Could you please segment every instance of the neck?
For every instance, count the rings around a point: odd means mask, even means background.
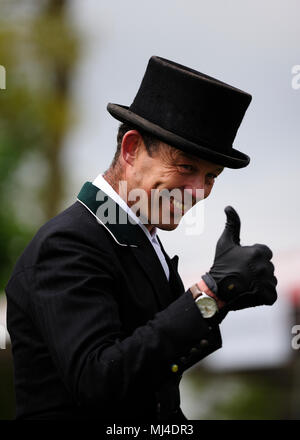
[[[103,177],[119,195],[126,203],[130,208],[134,203],[134,201],[128,201],[128,192],[126,195],[122,194],[120,194],[119,187],[119,183],[121,179],[122,181],[122,176],[118,175],[119,174],[113,171],[115,170],[108,169],[103,175]],[[151,235],[154,233],[155,229],[154,225],[148,224],[144,224],[144,225]]]
[[[109,169],[110,170],[105,171],[104,175],[103,173],[103,178],[107,181],[116,192],[120,195],[119,192],[119,183],[120,179],[117,175],[113,170]]]

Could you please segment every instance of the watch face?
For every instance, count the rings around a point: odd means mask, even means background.
[[[214,299],[208,296],[200,296],[196,301],[199,308],[204,318],[209,318],[213,316],[216,312],[218,309],[216,302]]]

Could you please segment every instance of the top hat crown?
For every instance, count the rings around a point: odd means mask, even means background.
[[[183,151],[204,159],[229,168],[241,168],[247,166],[250,161],[249,156],[233,148],[232,145],[238,129],[252,98],[250,94],[207,75],[164,58],[154,56],[150,58],[142,81],[134,100],[130,107],[109,103],[107,108],[111,115],[120,121],[129,123],[155,136],[162,141]]]

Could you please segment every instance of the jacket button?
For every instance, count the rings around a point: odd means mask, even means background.
[[[203,347],[207,347],[209,344],[208,340],[204,339],[203,338],[200,342],[200,346]]]
[[[199,350],[197,347],[192,347],[190,351],[191,354],[194,354],[200,351]]]
[[[187,360],[185,356],[182,356],[180,359],[181,363],[183,363],[183,365],[186,361]]]
[[[178,371],[178,365],[177,364],[173,364],[171,367],[171,371],[175,373]]]

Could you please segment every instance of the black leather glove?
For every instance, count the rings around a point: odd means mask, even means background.
[[[207,285],[219,298],[225,302],[224,310],[237,310],[262,305],[271,305],[277,300],[277,294],[276,290],[277,280],[274,275],[274,267],[270,260],[272,257],[272,251],[266,246],[262,244],[255,244],[252,246],[240,246],[240,220],[238,214],[231,206],[226,206],[225,211],[227,218],[225,228],[217,243],[214,262],[209,272],[202,276]]]

